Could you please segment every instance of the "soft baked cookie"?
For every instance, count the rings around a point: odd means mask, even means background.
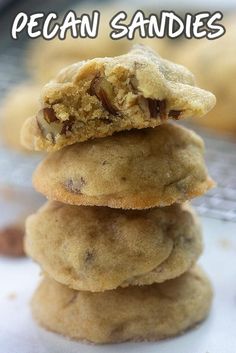
[[[191,121],[198,125],[215,130],[221,133],[225,132],[233,134],[236,134],[236,120],[235,111],[236,89],[235,83],[233,78],[236,77],[236,14],[227,19],[224,24],[227,32],[220,38],[216,40],[188,40],[184,41],[177,59],[179,63],[186,65],[196,75],[198,83],[215,94],[217,98],[217,103],[215,108],[206,118],[200,119],[191,119]]]
[[[143,46],[136,46],[128,54],[111,58],[98,58],[84,62],[77,63],[62,70],[56,78],[44,87],[41,97],[41,108],[37,115],[28,119],[23,127],[22,136],[22,142],[29,149],[53,151],[74,143],[84,141],[93,138],[108,136],[115,132],[135,128],[139,129],[158,126],[169,118],[178,119],[191,116],[198,117],[205,115],[215,104],[215,98],[211,93],[194,86],[194,79],[192,74],[185,68],[163,59],[150,49]]]
[[[203,157],[204,147],[202,139],[193,132],[177,125],[164,124],[155,129],[133,130],[129,132],[118,133],[110,137],[79,143],[50,154],[43,160],[34,173],[33,182],[36,190],[44,194],[50,199],[70,204],[106,206],[115,208],[140,209],[158,206],[166,206],[176,202],[183,202],[204,193],[215,184],[207,174]]]
[[[78,340],[85,340],[96,343],[110,343],[134,340],[157,340],[180,334],[203,320],[208,314],[212,300],[212,290],[209,281],[205,275],[198,267],[173,280],[167,281],[161,284],[155,284],[148,286],[135,286],[97,293],[76,291],[64,286],[49,278],[43,280],[33,297],[32,306],[33,316],[42,326],[50,330]]]
[[[175,205],[168,207],[138,211],[134,210],[123,210],[99,207],[72,206],[50,201],[34,215],[30,216],[27,221],[26,231],[27,235],[25,244],[28,255],[35,259],[52,278],[74,289],[92,291],[102,291],[115,288],[119,286],[150,284],[154,282],[161,282],[178,276],[187,271],[196,261],[202,250],[202,242],[200,225],[191,207],[186,205]]]
[[[38,102],[40,87],[32,83],[26,82],[25,83],[18,85],[11,89],[6,97],[2,103],[2,106],[0,114],[1,116],[1,124],[0,129],[1,137],[8,146],[17,150],[21,150],[24,149],[20,141],[20,131],[25,120],[33,114],[38,108]]]

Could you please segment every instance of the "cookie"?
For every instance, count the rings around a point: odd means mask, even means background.
[[[163,59],[150,49],[144,46],[136,46],[128,54],[111,58],[98,58],[91,60],[77,63],[62,70],[57,77],[43,88],[41,99],[41,106],[39,112],[34,116],[28,119],[24,125],[22,133],[22,143],[29,149],[53,151],[58,150],[65,146],[90,139],[108,136],[116,132],[135,128],[139,129],[158,126],[168,119],[179,119],[190,116],[197,117],[205,115],[215,104],[215,97],[210,93],[195,86],[193,75],[185,68]]]
[[[174,41],[166,38],[141,38],[138,32],[135,33],[135,38],[131,40],[124,38],[118,40],[114,40],[110,38],[111,28],[109,22],[116,13],[120,11],[119,7],[115,8],[115,5],[98,7],[96,3],[96,9],[100,11],[100,17],[99,30],[96,39],[92,38],[73,38],[69,31],[63,41],[55,37],[49,41],[45,40],[37,40],[32,43],[28,49],[27,61],[27,65],[30,72],[34,77],[37,82],[44,83],[54,78],[61,69],[78,61],[107,56],[111,57],[124,54],[131,48],[134,43],[138,44],[141,43],[148,45],[165,57],[171,58],[178,48]],[[87,8],[83,5],[77,9],[77,13],[86,13],[91,14],[94,8]],[[130,23],[133,13],[130,9],[126,9],[127,19],[124,23]]]
[[[203,141],[193,132],[177,125],[165,124],[155,129],[134,130],[129,132],[122,132],[106,138],[94,140],[66,147],[59,151],[49,154],[43,162],[39,165],[34,174],[33,181],[36,190],[47,196],[50,200],[54,200],[69,204],[107,206],[115,208],[140,209],[158,206],[166,206],[176,202],[183,202],[206,192],[214,184],[207,173],[203,157],[204,148]]]
[[[28,218],[26,229],[26,250],[29,256],[36,260],[49,275],[56,280],[74,289],[92,291],[102,291],[116,288],[121,286],[150,284],[154,282],[161,282],[178,276],[187,271],[196,261],[202,250],[202,242],[200,225],[191,207],[186,205],[175,205],[163,208],[154,208],[142,211],[111,209],[112,208],[98,207],[72,206],[50,201],[34,215]]]
[[[38,107],[38,101],[40,89],[37,85],[30,83],[24,83],[14,87],[12,90],[11,89],[2,104],[1,115],[1,128],[0,126],[1,137],[6,145],[16,150],[25,150],[21,144],[20,139],[20,131],[23,124],[27,118],[34,114]]]
[[[42,326],[50,330],[78,340],[84,340],[99,344],[104,343],[113,343],[133,340],[136,341],[157,340],[181,334],[201,321],[206,317],[209,311],[212,299],[212,290],[209,281],[205,275],[198,267],[173,280],[167,281],[161,284],[155,284],[148,286],[135,286],[97,293],[77,291],[68,288],[47,277],[43,280],[33,297],[32,306],[33,316]]]
[[[227,32],[220,38],[216,40],[207,40],[185,41],[179,54],[178,62],[182,63],[192,70],[198,79],[198,83],[215,94],[217,98],[217,103],[215,108],[203,119],[191,119],[192,123],[215,130],[221,133],[223,132],[232,134],[236,134],[235,104],[236,90],[235,84],[232,78],[236,76],[236,45],[236,28],[235,15],[226,20],[224,24]]]

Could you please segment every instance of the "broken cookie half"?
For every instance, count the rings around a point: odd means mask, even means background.
[[[28,149],[52,151],[59,150],[65,146],[95,138],[108,136],[116,132],[134,128],[139,129],[158,126],[170,118],[176,120],[186,117],[201,117],[214,107],[215,101],[214,95],[195,86],[193,75],[185,68],[163,59],[149,48],[142,46],[135,46],[128,54],[116,57],[97,58],[74,64],[61,71],[55,79],[47,84],[43,89],[41,97],[41,108],[37,115],[28,119],[23,127],[22,136],[22,142]]]

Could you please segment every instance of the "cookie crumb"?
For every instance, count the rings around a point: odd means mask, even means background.
[[[231,249],[232,247],[232,243],[228,240],[230,239],[223,238],[219,240],[219,243],[222,248],[226,250]]]
[[[17,296],[18,295],[14,292],[12,292],[8,294],[7,297],[8,300],[15,300]]]

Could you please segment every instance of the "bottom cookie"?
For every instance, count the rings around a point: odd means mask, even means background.
[[[155,284],[148,286],[133,286],[102,292],[94,293],[83,291],[76,291],[58,283],[47,277],[43,280],[33,297],[32,306],[33,316],[42,326],[50,330],[78,340],[84,340],[96,343],[111,343],[127,341],[158,340],[179,334],[203,320],[208,315],[212,299],[212,289],[209,281],[203,272],[197,267],[176,279],[167,281],[161,284]]]

